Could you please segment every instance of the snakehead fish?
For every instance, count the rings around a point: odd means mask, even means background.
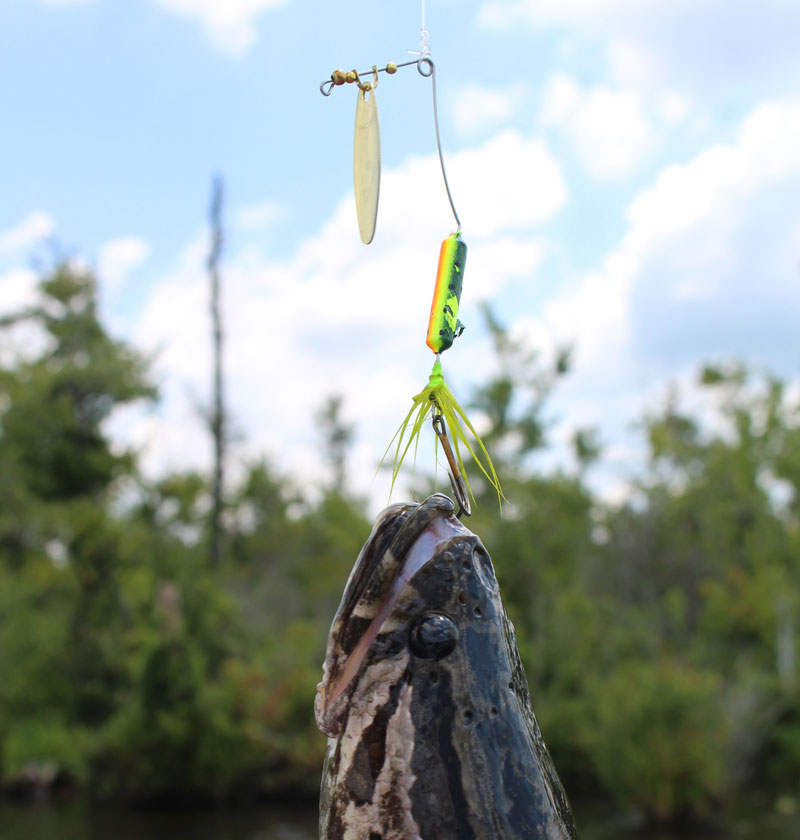
[[[420,504],[395,504],[382,511],[356,562],[333,622],[315,705],[317,724],[328,737],[320,800],[320,840],[576,840],[577,834],[567,799],[541,735],[533,710],[511,623],[504,610],[491,560],[480,540],[455,518],[452,500],[437,493]]]

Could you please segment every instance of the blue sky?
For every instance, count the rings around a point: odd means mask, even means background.
[[[290,0],[4,0],[0,5],[0,110],[4,116],[0,184],[0,312],[31,300],[42,239],[52,238],[98,269],[103,312],[112,330],[156,356],[155,371],[164,396],[159,408],[123,410],[109,425],[118,442],[140,447],[148,472],[207,466],[211,451],[196,412],[209,390],[205,220],[212,174],[221,173],[226,183],[225,304],[230,407],[239,436],[232,454],[236,463],[264,452],[280,467],[310,483],[318,473],[314,412],[328,394],[340,393],[358,433],[351,474],[354,486],[380,506],[387,496],[383,477],[372,483],[376,462],[431,367],[424,337],[440,241],[454,228],[435,157],[429,83],[410,68],[382,79],[377,94],[381,122],[383,174],[376,240],[368,247],[359,241],[352,195],[352,138],[356,93],[350,85],[322,98],[317,87],[334,70],[404,61],[419,44],[420,0],[355,7]],[[430,45],[437,69],[442,137],[453,192],[469,250],[460,317],[469,328],[443,359],[451,385],[463,397],[494,368],[477,303],[488,299],[517,334],[546,356],[564,342],[575,347],[575,369],[551,403],[557,452],[577,427],[598,426],[607,449],[597,479],[609,493],[622,492],[641,460],[641,445],[629,427],[676,383],[687,392],[700,362],[737,357],[797,378],[800,297],[800,3],[784,0],[425,0]],[[22,330],[2,338],[2,358],[36,348],[36,337]]]

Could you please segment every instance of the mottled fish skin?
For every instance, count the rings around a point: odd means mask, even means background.
[[[570,806],[543,741],[533,710],[511,623],[505,614],[491,560],[481,541],[453,516],[453,502],[438,493],[419,505],[394,505],[382,513],[354,568],[332,626],[322,684],[318,688],[316,709],[318,724],[329,736],[320,801],[320,839],[332,840],[577,840]],[[343,680],[349,658],[375,623],[380,624],[352,675]],[[387,617],[375,619],[390,598]]]

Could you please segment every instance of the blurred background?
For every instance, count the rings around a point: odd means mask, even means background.
[[[316,797],[324,744],[311,712],[330,620],[371,521],[389,498],[390,472],[377,464],[433,363],[424,341],[440,241],[454,229],[436,155],[430,83],[410,66],[378,84],[383,169],[377,233],[370,247],[359,240],[352,194],[353,85],[318,91],[332,71],[410,60],[420,47],[421,3],[411,0],[362,7],[280,0],[8,0],[0,10],[0,522],[0,837],[41,840],[153,836],[224,840],[315,837]],[[800,830],[800,717],[797,650],[800,625],[800,397],[796,324],[800,306],[800,6],[791,1],[427,0],[424,13],[437,74],[441,134],[450,182],[469,252],[459,316],[468,328],[443,359],[445,374],[491,451],[508,500],[502,509],[471,469],[477,505],[469,525],[489,549],[517,633],[540,724],[586,837],[797,837]],[[447,481],[426,433],[414,467],[405,464],[392,499],[418,498]]]

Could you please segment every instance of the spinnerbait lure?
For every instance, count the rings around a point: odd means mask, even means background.
[[[428,32],[423,25],[419,59],[400,64],[390,63],[381,68],[372,66],[372,82],[363,83],[358,71],[335,70],[319,87],[324,96],[329,96],[334,87],[356,82],[359,88],[354,143],[354,176],[355,198],[360,237],[368,245],[374,237],[377,215],[380,175],[380,139],[375,91],[381,71],[393,76],[399,68],[415,65],[420,75],[431,79],[432,85],[434,123],[439,161],[448,198],[458,229],[442,242],[425,344],[435,353],[434,365],[427,384],[412,400],[412,406],[388,447],[383,460],[396,442],[391,481],[392,490],[409,447],[419,438],[424,422],[430,415],[435,433],[448,461],[452,488],[461,513],[471,514],[470,497],[474,498],[466,475],[461,449],[462,444],[502,500],[502,493],[497,475],[487,451],[463,409],[446,384],[441,365],[441,353],[449,349],[464,328],[458,317],[466,258],[467,247],[461,235],[461,225],[447,179],[439,132],[435,69],[427,45]],[[474,445],[468,440],[467,430],[474,439]],[[451,449],[448,429],[454,441]]]

